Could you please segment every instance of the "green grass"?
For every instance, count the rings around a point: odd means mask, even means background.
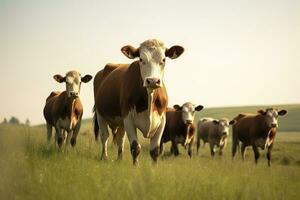
[[[90,120],[84,122],[75,148],[68,147],[58,150],[53,143],[47,144],[46,139],[46,130],[44,126],[31,127],[4,125],[0,125],[0,199],[300,199],[300,194],[298,190],[300,186],[300,133],[298,127],[293,125],[299,118],[299,106],[279,107],[288,109],[287,122],[281,119],[280,124],[284,131],[277,134],[273,151],[272,166],[268,168],[264,150],[261,155],[258,165],[254,165],[253,150],[248,149],[244,163],[239,153],[233,162],[230,156],[230,140],[223,157],[210,158],[208,145],[200,149],[200,154],[189,159],[185,150],[180,147],[181,155],[177,158],[165,155],[160,158],[158,165],[152,165],[148,150],[149,142],[141,137],[142,151],[139,157],[139,167],[132,166],[132,162],[127,141],[126,141],[123,162],[116,161],[117,153],[117,148],[110,143],[109,148],[109,161],[99,161],[99,144],[94,141]],[[245,107],[241,108],[235,108],[207,109],[200,114],[200,116],[226,117],[230,118],[245,109],[245,113],[256,111],[257,107]],[[166,155],[169,150],[169,144],[165,147]]]

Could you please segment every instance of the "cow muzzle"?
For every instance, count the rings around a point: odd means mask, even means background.
[[[146,78],[145,85],[145,87],[153,89],[156,89],[161,87],[161,82],[160,78]]]
[[[79,94],[78,92],[69,92],[69,97],[76,98],[80,95]]]
[[[194,122],[191,120],[187,120],[184,122],[188,125],[190,125]]]

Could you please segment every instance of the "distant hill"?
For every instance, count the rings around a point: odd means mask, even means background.
[[[295,104],[291,105],[280,105],[264,106],[266,105],[258,106],[252,106],[234,107],[230,107],[208,108],[204,108],[201,112],[196,114],[196,121],[203,117],[207,117],[220,118],[225,117],[229,119],[231,119],[238,115],[240,113],[255,113],[260,109],[269,108],[267,107],[272,107],[280,109],[285,109],[289,112],[288,113],[287,115],[279,118],[279,131],[291,132],[296,131],[294,132],[300,131],[300,104]],[[92,119],[84,119],[82,123],[82,129],[80,130],[92,130]]]

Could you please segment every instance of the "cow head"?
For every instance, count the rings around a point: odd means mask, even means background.
[[[264,112],[264,110],[259,110],[258,113],[263,116],[265,117],[265,121],[268,128],[277,128],[278,126],[278,116],[282,116],[286,114],[287,112],[286,110],[282,110],[278,111],[278,109],[271,108],[267,108]]]
[[[194,119],[196,110],[197,111],[201,111],[203,108],[203,106],[201,105],[196,106],[193,104],[189,102],[185,103],[181,106],[177,105],[177,104],[172,107],[177,111],[182,113],[182,115],[181,115],[183,123],[187,125],[187,129],[186,134],[184,137],[184,146],[185,146],[191,142],[193,138],[194,137],[193,132],[189,131],[190,125],[193,124]]]
[[[194,120],[196,110],[197,111],[201,111],[203,108],[203,106],[201,105],[196,106],[190,102],[186,102],[188,103],[185,103],[181,106],[177,105],[177,104],[172,107],[177,111],[183,112],[182,113],[182,119],[185,124],[192,124]]]
[[[229,123],[229,120],[222,118],[224,119],[217,120],[213,120],[213,122],[217,127],[218,139],[220,139],[219,144],[219,146],[225,146],[226,144],[227,138],[229,135],[229,127],[230,125],[234,125],[236,122],[236,120],[231,120]]]
[[[64,77],[58,74],[54,75],[53,77],[56,81],[60,83],[65,82],[66,84],[66,91],[68,95],[68,97],[73,98],[75,98],[79,96],[81,85],[82,82],[86,83],[89,82],[92,78],[92,76],[90,75],[86,75],[83,77],[81,77],[80,73],[76,71],[69,71]]]
[[[180,56],[184,52],[184,48],[180,46],[172,46],[171,48],[167,49],[162,42],[155,39],[147,40],[140,45],[139,48],[135,48],[129,45],[122,47],[121,52],[130,59],[139,58],[139,63],[141,76],[144,88],[145,86],[149,92],[152,92],[153,90],[162,86],[166,57],[174,59]]]

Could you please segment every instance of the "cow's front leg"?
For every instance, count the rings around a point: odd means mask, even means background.
[[[123,128],[119,127],[118,128],[118,129],[115,134],[115,138],[118,148],[118,160],[122,160],[124,147],[125,137],[125,132]]]
[[[154,162],[155,163],[156,163],[159,155],[159,149],[161,141],[161,137],[162,137],[165,126],[166,121],[166,117],[165,114],[162,118],[161,123],[153,137],[150,140],[150,154]]]
[[[72,139],[70,141],[70,142],[73,148],[76,144],[77,137],[81,126],[81,119],[76,125],[73,132],[73,135],[71,130],[71,132],[69,135],[68,133],[68,137]],[[71,133],[72,134],[72,137],[71,137]]]
[[[267,154],[268,164],[269,168],[271,164],[271,152],[273,145],[272,143],[267,149]]]
[[[258,148],[254,143],[252,146],[254,152],[255,160],[256,165],[258,160],[258,159],[260,155],[259,152]]]
[[[241,151],[242,159],[245,160],[245,154],[246,150],[245,152],[246,148],[246,146],[243,142],[241,146]]]
[[[178,145],[175,141],[172,141],[171,146],[171,153],[175,155],[176,156],[180,155],[179,154]]]
[[[59,148],[62,146],[63,141],[63,137],[62,130],[58,124],[55,126],[56,134],[56,141]]]
[[[160,145],[159,154],[161,155],[162,154],[164,149],[163,144],[163,142],[161,140]]]
[[[214,158],[215,153],[214,150],[214,146],[215,146],[211,141],[210,146],[211,157]]]
[[[136,165],[138,164],[138,160],[137,158],[140,153],[141,147],[142,146],[138,143],[137,132],[136,128],[133,122],[133,120],[130,114],[124,119],[124,128],[126,132],[130,145],[130,149],[133,160],[133,164]]]
[[[194,139],[193,137],[188,145],[188,154],[191,159],[192,156],[192,148],[194,143]]]

